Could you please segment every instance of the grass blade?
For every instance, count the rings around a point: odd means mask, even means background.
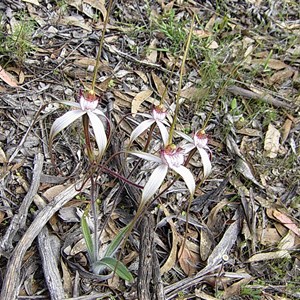
[[[94,254],[92,237],[86,219],[86,213],[85,211],[81,218],[81,226],[84,238],[86,244],[89,257],[91,262],[93,262]]]
[[[112,270],[113,271],[121,278],[129,282],[132,282],[134,278],[133,277],[132,275],[125,265],[121,262],[111,257],[105,257],[98,261],[93,264],[93,269],[95,273],[98,270],[102,269],[101,267],[105,266]]]

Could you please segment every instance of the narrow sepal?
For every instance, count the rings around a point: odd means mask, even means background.
[[[90,112],[88,111],[87,113],[93,129],[95,136],[96,141],[100,155],[101,157],[105,151],[107,144],[107,138],[103,124],[99,117],[97,116],[92,112]]]
[[[208,154],[205,149],[201,148],[198,147],[197,150],[198,150],[201,157],[202,162],[203,166],[203,174],[205,178],[211,173],[212,167],[210,159]]]
[[[195,192],[195,181],[193,176],[191,172],[187,168],[183,166],[178,166],[180,167],[173,167],[172,169],[182,177],[189,190],[189,191],[192,196]]]
[[[145,186],[142,193],[142,197],[141,204],[144,205],[146,204],[157,191],[160,187],[166,176],[168,170],[168,166],[164,164],[162,164],[157,167],[153,172]]]

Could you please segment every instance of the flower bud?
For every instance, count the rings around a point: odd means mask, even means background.
[[[194,137],[194,143],[196,147],[201,148],[205,148],[207,146],[208,140],[208,135],[202,130],[198,130],[200,131],[197,131]]]
[[[178,148],[173,144],[166,146],[161,152],[161,157],[162,161],[166,164],[171,168],[176,167],[183,165],[184,161],[184,151],[179,146]]]
[[[87,110],[91,111],[95,109],[97,109],[96,108],[98,104],[98,100],[97,96],[96,96],[94,91],[91,90],[85,93],[84,93],[80,91],[80,96],[79,101],[81,108],[83,111],[87,111]]]
[[[165,118],[167,113],[163,105],[158,105],[154,107],[152,111],[152,115],[154,120],[159,121],[163,121]]]

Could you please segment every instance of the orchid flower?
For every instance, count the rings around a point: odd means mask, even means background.
[[[211,172],[212,168],[212,167],[210,159],[208,152],[210,153],[210,149],[207,145],[208,141],[208,135],[202,130],[200,130],[195,133],[194,138],[192,138],[189,136],[181,132],[177,132],[182,138],[186,139],[189,143],[184,146],[185,153],[189,152],[195,148],[197,149],[200,155],[202,161],[203,167],[203,175],[205,179]]]
[[[193,176],[191,172],[184,166],[184,149],[177,147],[173,144],[171,144],[162,149],[159,157],[148,153],[135,151],[130,153],[143,159],[157,163],[159,164],[154,170],[151,175],[143,190],[141,204],[145,204],[155,193],[160,187],[166,176],[169,169],[173,170],[181,176],[185,182],[188,188],[191,195],[195,194],[195,181]]]
[[[146,130],[151,127],[152,124],[156,123],[160,131],[164,145],[166,145],[168,140],[168,132],[165,125],[169,125],[165,119],[167,113],[163,105],[158,105],[153,108],[153,109],[151,114],[146,114],[142,113],[138,114],[141,115],[147,118],[149,118],[148,119],[144,121],[135,128],[132,132],[130,138],[130,144],[139,136]]]
[[[107,142],[107,138],[103,124],[99,116],[101,116],[107,119],[103,112],[97,109],[98,99],[93,91],[89,91],[85,93],[80,91],[79,103],[68,101],[64,101],[61,103],[77,108],[74,110],[69,111],[62,116],[55,120],[51,128],[49,138],[49,146],[51,150],[54,137],[64,129],[79,118],[87,115],[94,132],[96,142],[99,152],[100,156],[102,156],[106,148]]]

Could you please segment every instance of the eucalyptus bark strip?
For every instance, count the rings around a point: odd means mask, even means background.
[[[82,182],[77,182],[69,187],[64,191],[55,197],[53,201],[46,206],[36,217],[26,232],[20,240],[17,245],[7,265],[7,271],[4,279],[0,296],[0,299],[14,300],[17,299],[18,293],[19,291],[20,273],[23,258],[26,252],[31,245],[34,240],[51,217],[63,206],[80,192],[77,188],[82,185]],[[91,182],[86,182],[82,189],[88,188]]]
[[[32,183],[30,187],[19,208],[18,214],[15,214],[11,221],[11,222],[1,242],[0,247],[1,251],[10,251],[13,249],[12,242],[16,234],[20,228],[25,228],[29,208],[33,200],[33,199],[37,192],[40,184],[40,180],[44,159],[42,153],[35,154],[34,163],[34,167],[32,179]]]
[[[39,251],[42,261],[44,276],[48,289],[49,293],[51,296],[51,300],[60,300],[65,299],[63,286],[61,277],[58,268],[57,257],[55,256],[53,242],[50,237],[49,232],[46,226],[44,226],[38,236]],[[52,236],[57,238],[56,236]]]

